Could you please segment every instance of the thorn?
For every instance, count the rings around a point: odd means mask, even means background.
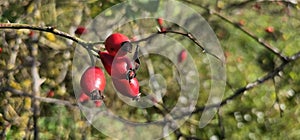
[[[158,32],[162,32],[160,27],[156,26]]]

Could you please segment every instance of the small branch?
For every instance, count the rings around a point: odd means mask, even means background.
[[[97,44],[101,44],[105,43],[103,41],[95,42],[88,42],[81,39],[75,36],[73,36],[65,32],[59,30],[54,27],[50,26],[45,27],[32,25],[25,24],[13,23],[0,23],[0,29],[25,29],[36,30],[45,32],[49,32],[54,34],[71,40],[88,49],[92,51],[96,51],[92,49],[92,46],[99,45]]]
[[[256,36],[252,33],[246,29],[233,22],[233,21],[217,12],[213,12],[213,14],[219,17],[228,23],[234,26],[238,29],[246,34],[260,44],[270,51],[274,54],[278,56],[281,60],[286,61],[288,59],[286,55],[285,57],[280,51],[280,50],[272,46],[263,40],[263,39]]]
[[[229,101],[235,98],[244,93],[244,92],[249,90],[275,77],[279,72],[283,71],[283,70],[289,63],[293,62],[298,59],[300,58],[300,51],[292,56],[287,58],[287,61],[282,62],[282,64],[269,73],[262,77],[257,79],[256,81],[249,83],[245,86],[241,88],[240,88],[234,92],[234,94],[228,97],[221,102],[221,103],[209,105],[206,107],[210,108],[210,109],[219,107],[224,105],[228,103],[228,101]],[[203,111],[205,107],[201,107],[197,109],[192,113],[195,113]]]
[[[50,103],[54,103],[55,104],[67,106],[72,108],[77,107],[78,107],[76,103],[72,103],[69,101],[57,99],[44,97],[36,96],[34,96],[30,94],[23,92],[19,90],[14,89],[10,87],[6,87],[1,90],[2,92],[7,91],[12,93],[12,97],[28,97],[33,98],[42,102]]]
[[[220,110],[219,108],[217,112],[218,120],[218,125],[220,129],[220,137],[221,139],[225,139],[225,128],[223,123],[223,119],[222,119]]]
[[[280,57],[281,60],[286,61],[287,61],[288,57],[283,55],[278,49],[272,46],[263,40],[263,39],[256,36],[254,34],[242,27],[237,24],[232,20],[227,17],[226,17],[218,12],[210,9],[204,6],[200,5],[187,1],[184,2],[195,5],[200,7],[204,9],[209,13],[212,15],[215,15],[226,22],[232,25],[238,29],[243,32],[250,37],[260,44],[273,53],[279,57]]]
[[[238,97],[244,93],[244,92],[249,90],[260,85],[269,80],[275,77],[279,72],[283,71],[286,66],[291,63],[300,58],[300,51],[292,56],[287,58],[287,61],[282,62],[282,64],[274,69],[274,70],[270,72],[264,76],[252,82],[247,84],[247,85],[236,90],[233,94],[222,101],[218,103],[204,106],[200,107],[197,107],[194,111],[190,112],[183,113],[183,114],[177,117],[174,117],[174,119],[182,118],[182,117],[186,116],[200,112],[204,111],[204,109],[209,109],[218,108],[225,105],[230,101]]]
[[[280,102],[278,94],[278,90],[275,78],[274,76],[273,81],[275,93],[275,101],[273,105],[273,106],[278,105],[279,113],[280,113],[280,117],[282,117],[284,112],[282,108],[280,106]]]
[[[192,41],[199,47],[201,48],[203,52],[209,54],[222,61],[221,58],[220,58],[214,54],[211,54],[213,53],[207,51],[195,37],[190,33],[185,33],[177,31],[171,30],[170,28],[164,31],[159,31],[156,33],[152,34],[149,36],[145,38],[135,41],[131,42],[134,43],[138,43],[149,40],[150,39],[156,36],[156,35],[163,34],[168,34],[168,33],[172,34],[176,34],[181,35],[186,37]]]

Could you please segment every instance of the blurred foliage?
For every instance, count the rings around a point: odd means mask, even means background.
[[[268,1],[236,0],[210,0],[187,1],[181,0],[204,16],[215,32],[219,39],[226,58],[227,87],[225,93],[225,97],[232,95],[234,91],[259,78],[271,71],[280,64],[281,60],[256,41],[237,28],[241,26],[278,49],[286,56],[290,56],[300,51],[300,3],[294,5],[292,0],[272,2]],[[193,114],[187,122],[180,127],[180,131],[187,136],[192,136],[202,139],[220,139],[224,137],[228,139],[300,139],[300,91],[299,60],[288,65],[274,80],[268,81],[236,98],[220,108],[219,117],[217,115],[206,127],[199,129],[198,122],[202,113]],[[63,38],[48,33],[26,30],[0,30],[0,39],[2,51],[0,53],[0,89],[8,86],[26,93],[32,93],[32,83],[31,67],[33,59],[31,53],[32,45],[38,45],[38,53],[37,57],[40,77],[46,79],[40,88],[40,96],[45,97],[49,91],[55,91],[52,98],[76,102],[73,89],[71,68],[75,44]],[[100,13],[121,1],[122,0],[89,0],[85,1],[59,0],[9,0],[0,2],[0,22],[13,22],[37,25],[50,25],[73,35],[76,28],[80,25],[85,25]],[[40,139],[110,139],[89,124],[78,108],[73,108],[66,106],[51,103],[41,102],[38,123]],[[31,98],[14,96],[9,92],[1,92],[0,97],[1,106],[0,111],[0,129],[2,138],[13,139],[33,139],[33,102]],[[145,61],[149,59],[154,67],[154,71],[159,72],[165,77],[167,85],[167,92],[163,99],[164,103],[168,109],[172,109],[178,100],[180,88],[176,80],[172,78],[174,72],[174,64],[167,59],[151,54],[148,58],[141,57],[142,64],[138,74],[142,93],[150,90],[148,86],[149,75]],[[126,105],[116,94],[111,84],[108,84],[104,93],[109,96],[105,103],[113,112],[131,121],[144,122],[161,119],[162,116],[157,108],[138,109]],[[205,105],[210,89],[210,69],[208,59],[200,50],[195,48],[192,41],[179,35],[168,35],[179,40],[182,44],[186,44],[186,48],[193,58],[199,71],[200,87],[200,96],[197,103],[197,108]],[[125,34],[131,38],[144,33],[156,32],[156,19],[139,20],[128,24],[129,28],[120,28],[116,30]],[[232,20],[235,26],[208,12],[205,8],[213,9]],[[147,1],[140,1],[140,5],[149,11],[157,10],[147,7]],[[114,18],[113,11],[107,10],[105,14]],[[165,139],[176,139],[175,132]],[[274,32],[266,32],[267,27],[274,27]],[[218,119],[221,119],[222,125],[220,128]],[[125,12],[132,12],[130,8]],[[167,21],[165,25],[172,25]],[[158,2],[149,2],[154,5]],[[109,78],[106,83],[111,83]],[[145,28],[139,28],[141,24]]]

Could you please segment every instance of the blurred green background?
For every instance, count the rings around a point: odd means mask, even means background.
[[[73,89],[71,72],[74,49],[77,45],[64,38],[48,33],[26,30],[4,30],[0,29],[0,86],[1,92],[0,125],[1,139],[33,139],[34,120],[35,120],[33,108],[37,105],[40,111],[37,120],[37,125],[40,139],[111,139],[100,132],[89,124],[76,106],[76,100]],[[300,51],[300,3],[292,0],[280,1],[223,0],[200,0],[196,1],[181,1],[198,11],[207,21],[216,33],[226,57],[226,71],[227,77],[224,98],[231,96],[235,91],[260,78],[271,72],[282,63],[280,58],[260,44],[261,40],[276,48],[286,56],[291,56]],[[218,113],[206,127],[199,129],[198,124],[202,112],[194,113],[185,124],[181,126],[177,133],[170,134],[166,139],[188,139],[192,137],[202,139],[300,139],[300,75],[299,59],[288,64],[283,71],[273,78],[233,99],[219,109]],[[78,26],[83,26],[104,10],[122,1],[115,0],[88,0],[84,1],[64,0],[9,0],[0,2],[0,22],[23,23],[33,25],[53,26],[62,31],[75,35],[74,32]],[[105,101],[106,106],[124,118],[134,121],[141,122],[156,120],[163,117],[157,108],[151,108],[144,110],[128,106],[120,100],[110,84],[105,88],[105,94],[110,96]],[[196,108],[204,107],[210,88],[210,74],[209,63],[205,55],[198,48],[194,48],[192,41],[179,35],[170,35],[186,45],[186,49],[193,57],[199,70],[200,92]],[[168,86],[166,94],[163,99],[165,105],[169,110],[177,103],[179,88],[172,78],[173,66],[167,59],[153,55],[149,57],[155,70],[164,74]],[[68,101],[71,105],[62,105],[55,103],[48,103],[44,100],[37,104],[29,97],[18,96],[4,90],[7,86],[29,94],[35,93],[32,71],[32,62],[36,63],[42,83],[38,88],[37,96],[58,99],[62,101]],[[132,38],[136,36],[136,29],[140,32],[156,32],[156,19],[147,19],[130,23],[131,30],[115,30],[125,34]],[[146,65],[141,65],[141,69],[138,74],[141,85],[141,92],[148,92],[149,88],[146,83],[148,75]],[[251,33],[260,40],[255,40],[240,29],[241,27]],[[145,31],[139,28],[138,24],[142,24],[150,30]],[[113,11],[107,11],[107,16],[113,17]],[[216,12],[227,18],[221,18],[212,12]],[[163,26],[169,26],[173,24],[165,22]],[[145,5],[150,4],[146,1],[142,1]],[[142,64],[146,61],[141,57]],[[232,22],[226,22],[228,18]],[[105,38],[105,35],[98,38]],[[145,8],[145,10],[154,10]]]

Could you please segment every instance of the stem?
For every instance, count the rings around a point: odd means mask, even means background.
[[[103,44],[104,43],[103,41],[95,42],[88,42],[79,38],[75,36],[73,36],[65,32],[59,30],[52,26],[46,26],[46,27],[31,25],[26,24],[12,23],[0,23],[0,29],[25,29],[36,30],[46,32],[52,33],[59,36],[69,39],[77,43],[85,48],[90,49],[89,45],[90,46],[94,46],[99,44]],[[91,50],[94,51],[96,50]]]

